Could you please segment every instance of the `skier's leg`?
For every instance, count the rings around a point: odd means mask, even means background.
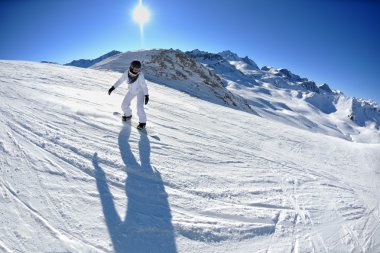
[[[146,114],[144,108],[144,99],[145,97],[143,92],[141,90],[137,95],[137,113],[139,118],[139,122],[142,123],[146,123],[147,119]]]
[[[125,96],[121,105],[121,108],[124,113],[125,116],[130,116],[132,115],[132,111],[130,107],[131,102],[134,97],[134,95],[129,92],[127,92],[127,94]]]

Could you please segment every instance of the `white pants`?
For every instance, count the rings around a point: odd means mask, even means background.
[[[145,98],[144,94],[142,90],[141,90],[136,94],[134,94],[128,91],[122,103],[121,108],[125,115],[128,116],[132,115],[132,111],[130,107],[131,102],[135,96],[136,98],[137,96],[137,114],[139,118],[139,122],[142,123],[146,123],[147,119],[146,114],[144,110],[144,106]]]

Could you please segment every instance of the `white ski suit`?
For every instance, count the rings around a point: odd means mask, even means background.
[[[148,89],[144,75],[141,71],[138,77],[133,83],[128,83],[128,91],[124,98],[122,103],[121,108],[125,115],[128,116],[132,115],[132,111],[130,107],[131,102],[133,98],[137,96],[137,112],[139,119],[139,123],[146,123],[147,119],[146,114],[144,110],[144,103],[145,95],[148,95]],[[116,82],[113,86],[115,89],[120,86],[123,82],[128,81],[128,70],[126,70],[122,76]]]

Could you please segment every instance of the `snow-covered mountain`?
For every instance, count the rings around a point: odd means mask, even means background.
[[[148,117],[148,134],[141,133],[135,128],[137,121],[124,125],[113,112],[118,111],[125,92],[120,86],[110,97],[106,91],[120,76],[119,72],[20,61],[0,61],[0,252],[155,252],[165,253],[182,252],[190,253],[222,252],[380,252],[380,155],[380,144],[365,144],[348,141],[340,138],[297,128],[280,122],[277,117],[261,117],[252,113],[189,95],[166,84],[148,81],[151,99],[146,108]],[[290,106],[300,103],[305,115],[316,114],[317,109],[306,105],[306,98],[315,98],[305,91],[279,89],[263,83],[253,89],[268,100],[257,101],[264,107],[287,108],[280,102],[294,93]],[[181,61],[179,56],[169,52],[172,58],[153,61],[154,57],[147,58],[151,67],[169,62]],[[213,78],[207,86],[219,86],[216,77],[209,73],[208,78]],[[342,108],[350,108],[350,99],[344,100],[338,103]],[[300,121],[304,119],[298,114],[287,109],[289,115]],[[273,74],[262,72],[263,78],[272,78]],[[114,58],[109,60],[109,66],[116,67]],[[177,70],[190,76],[186,71],[176,66]],[[193,70],[205,71],[196,64]],[[314,124],[324,124],[316,118]],[[184,63],[193,63],[185,58]],[[119,57],[121,65],[125,60]]]
[[[196,97],[256,114],[300,128],[346,139],[361,142],[380,142],[379,128],[380,124],[380,106],[373,102],[345,96],[342,92],[330,88],[328,84],[317,85],[314,81],[299,76],[286,69],[281,69],[265,66],[259,69],[256,63],[247,57],[242,58],[230,51],[225,51],[217,54],[196,50],[183,53],[179,50],[155,50],[130,51],[107,58],[92,66],[91,68],[122,72],[127,69],[131,60],[136,59],[142,59],[148,80],[158,82],[185,92]]]
[[[211,71],[219,76],[224,80],[229,80],[241,83],[248,86],[251,85],[256,84],[253,78],[252,79],[246,72],[251,70],[252,66],[258,66],[254,63],[247,68],[246,69],[247,64],[240,58],[239,59],[237,55],[225,50],[222,54],[215,54],[197,50],[186,52],[186,54],[202,64],[211,70]],[[227,85],[226,81],[223,82]],[[224,58],[225,55],[228,58]]]
[[[299,103],[316,108],[318,111],[325,114],[320,116],[328,118],[330,114],[335,113],[334,118],[338,123],[329,121],[327,128],[333,128],[348,138],[359,134],[359,131],[353,131],[352,124],[347,120],[350,120],[358,125],[363,127],[368,126],[378,130],[380,125],[380,106],[373,101],[347,97],[342,92],[331,89],[328,84],[323,84],[319,86],[314,82],[293,73],[286,69],[279,69],[265,66],[259,69],[254,61],[247,57],[242,58],[229,51],[214,54],[197,50],[194,50],[186,53],[209,68],[215,73],[220,76],[230,90],[248,99],[252,108],[265,114],[269,111],[272,116],[274,115],[278,118],[284,117],[277,111],[282,111],[285,109],[289,111],[296,111]],[[311,128],[310,121],[315,115],[297,126]],[[327,132],[323,125],[316,125],[315,131]],[[292,100],[299,98],[296,105],[292,105]],[[282,92],[277,96],[272,94]],[[262,96],[259,94],[266,94],[270,96]],[[300,114],[304,114],[301,108]],[[280,103],[278,108],[276,104]]]
[[[71,62],[64,65],[68,66],[74,66],[83,68],[87,68],[92,66],[97,63],[114,55],[120,54],[122,52],[114,50],[101,56],[95,59],[91,60],[87,59],[74,60]]]
[[[99,69],[123,72],[129,67],[130,62],[134,59],[139,59],[143,61],[144,73],[145,77],[149,80],[160,83],[187,93],[191,95],[214,103],[221,104],[245,111],[254,112],[249,106],[247,101],[241,97],[234,94],[224,87],[223,83],[220,77],[207,68],[184,53],[178,50],[166,50],[159,49],[155,50],[146,50],[122,53],[106,59],[92,66],[91,69]]]
[[[240,57],[236,54],[228,50],[227,50],[220,53],[218,54],[220,55],[226,60],[232,64],[239,70],[246,74],[249,73],[250,70],[259,70],[259,68],[256,63],[247,56],[243,58]]]

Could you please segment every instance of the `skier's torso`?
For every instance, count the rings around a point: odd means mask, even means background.
[[[128,88],[129,92],[134,93],[132,94],[136,94],[138,93],[142,90],[144,85],[145,85],[145,79],[143,73],[140,73],[137,79],[132,83],[128,83]]]
[[[128,69],[117,81],[113,86],[116,88],[126,81],[127,82],[128,82],[128,92],[134,94],[136,94],[140,92],[141,90],[144,95],[148,95],[148,90],[145,78],[143,73],[141,72],[137,78],[134,82],[130,83],[127,81],[129,80],[128,75]]]

